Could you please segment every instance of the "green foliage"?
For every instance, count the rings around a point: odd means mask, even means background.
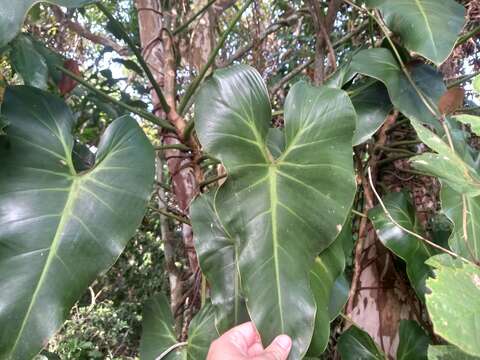
[[[101,359],[137,359],[139,348],[144,304],[154,294],[166,290],[166,282],[164,274],[164,257],[160,235],[158,215],[148,210],[141,226],[120,257],[108,273],[101,275],[92,286],[96,299],[96,304],[92,307],[92,293],[88,290],[72,310],[71,315],[58,335],[53,338],[47,350],[58,355],[62,359],[77,359],[77,353],[85,354],[90,351],[101,352]],[[87,344],[86,348],[77,349],[83,344]]]
[[[419,326],[417,322],[409,320],[402,320],[400,323],[400,330],[399,334],[400,340],[397,352],[397,360],[418,360],[427,359],[427,354],[429,346],[431,342],[430,338],[426,332]]]
[[[465,20],[465,11],[464,7],[453,0],[442,0],[438,1],[422,0],[363,0],[370,6],[378,8],[382,14],[387,25],[391,31],[400,36],[403,43],[408,50],[420,54],[437,65],[443,63],[452,51],[457,38],[463,27]]]
[[[367,214],[384,246],[405,262],[407,275],[418,297],[425,302],[436,333],[450,344],[431,346],[433,336],[411,321],[401,321],[397,359],[427,359],[444,359],[479,358],[480,238],[480,183],[478,147],[479,117],[462,114],[449,119],[441,116],[437,106],[446,89],[443,78],[434,66],[420,63],[418,54],[438,67],[450,55],[464,24],[465,8],[452,0],[365,0],[366,4],[378,10],[394,38],[380,41],[375,27],[382,22],[375,12],[340,11],[331,37],[340,67],[320,88],[301,82],[290,88],[286,97],[282,86],[273,100],[277,109],[285,99],[283,116],[277,116],[273,129],[269,91],[260,74],[248,66],[235,66],[215,72],[196,94],[194,120],[201,151],[181,152],[198,160],[219,158],[228,175],[225,182],[198,197],[191,205],[191,218],[200,266],[208,285],[202,297],[206,304],[190,323],[187,341],[164,358],[204,360],[212,340],[231,327],[252,318],[265,345],[281,332],[292,336],[294,345],[290,358],[321,357],[331,338],[331,322],[341,313],[349,294],[347,262],[354,244],[349,213],[353,203],[367,201],[356,189],[355,175],[360,177],[366,156],[374,160],[380,149],[369,143],[394,108],[409,120],[422,144],[432,151],[410,159],[416,170],[441,180],[441,209],[451,222],[446,231],[422,229],[407,194],[381,191],[386,210],[379,205]],[[142,216],[150,194],[154,168],[152,148],[135,120],[125,117],[110,122],[127,111],[152,110],[143,97],[149,92],[138,62],[90,44],[82,75],[93,87],[78,87],[67,97],[76,115],[74,119],[63,102],[31,86],[56,92],[65,59],[28,34],[19,34],[27,12],[33,7],[24,30],[32,34],[46,34],[38,29],[43,15],[52,13],[37,0],[1,1],[0,22],[0,47],[2,74],[10,73],[6,82],[23,83],[29,86],[8,88],[0,120],[0,324],[10,331],[0,334],[0,359],[31,359],[61,326],[70,310],[71,318],[39,358],[98,359],[135,358],[139,345],[140,322],[143,318],[142,359],[156,359],[167,347],[179,345],[169,304],[164,292],[163,255],[156,215],[148,214],[143,226],[109,274],[104,274],[123,250]],[[282,1],[256,4],[253,16],[271,17],[272,26],[288,27],[275,33],[283,39],[278,47],[271,40],[266,58],[258,59],[256,42],[246,54],[261,66],[270,81],[280,81],[314,52],[313,17],[297,3]],[[103,27],[120,40],[131,34],[130,51],[141,48],[138,33],[138,13],[132,1],[105,0],[102,5],[124,24],[110,21],[93,6],[65,13],[95,33]],[[343,359],[385,359],[385,355],[366,333],[353,325],[341,335],[337,348]],[[251,22],[228,22],[232,26],[220,36],[230,41],[221,51],[224,60],[250,40],[245,35]],[[336,44],[336,39],[368,19],[372,49],[352,50],[353,42]],[[203,79],[198,77],[189,88],[192,73],[180,50],[176,55],[178,94],[194,89]],[[454,259],[439,255],[406,229],[432,239],[463,257]],[[173,30],[188,12],[192,2],[186,1],[167,29]],[[52,4],[76,7],[95,1],[88,0],[50,0]],[[82,59],[81,52],[63,47],[63,55]],[[289,29],[292,13],[302,19],[294,32]],[[360,163],[357,175],[353,170],[352,143]],[[128,80],[115,75],[120,65],[130,71]],[[176,6],[172,1],[162,1],[162,12]],[[172,39],[182,45],[193,32]],[[156,141],[165,135],[152,128],[150,132]],[[59,43],[53,34],[47,43],[57,49]],[[220,22],[210,25],[213,33],[222,31]],[[176,207],[169,192],[166,207]],[[190,102],[189,96],[177,100],[183,106]],[[479,78],[472,83],[475,91],[480,92]],[[60,27],[54,23],[49,31],[55,35]],[[183,270],[183,259],[173,265]],[[397,271],[404,272],[403,263],[399,261]],[[111,96],[107,103],[100,90]],[[242,14],[232,10],[234,20]],[[305,76],[301,72],[289,80]],[[149,298],[142,315],[141,306]]]
[[[351,154],[351,142],[355,117],[353,106],[343,90],[317,88],[299,82],[290,91],[285,103],[285,151],[277,158],[273,158],[265,144],[271,117],[271,111],[266,87],[258,73],[247,66],[235,66],[215,73],[204,85],[197,97],[195,109],[197,135],[208,152],[222,161],[229,174],[228,179],[215,194],[215,209],[225,229],[235,240],[238,248],[237,263],[250,316],[258,328],[264,342],[269,344],[280,331],[290,334],[293,340],[292,359],[304,356],[313,333],[315,304],[309,285],[309,273],[315,255],[328,247],[338,234],[352,204],[355,187]],[[322,207],[328,216],[323,216],[315,210]],[[300,302],[303,306],[295,311],[290,309]],[[341,182],[332,180],[337,177],[342,178]],[[258,231],[259,226],[266,231]]]
[[[177,343],[173,326],[173,317],[170,311],[170,305],[164,294],[158,294],[146,304],[144,312],[143,332],[140,353],[142,360],[154,360],[163,355],[162,359],[173,360],[181,360],[185,359],[198,360],[202,360],[206,358],[210,344],[218,335],[215,325],[215,320],[214,309],[212,305],[208,304],[202,308],[192,320],[190,324],[187,343],[181,345],[172,349]]]
[[[216,324],[218,331],[222,333],[234,326],[249,320],[240,287],[240,281],[235,259],[237,255],[236,244],[223,228],[214,208],[214,196],[216,192],[212,191],[198,198],[191,204],[191,211],[192,223],[195,236],[195,246],[202,271],[211,285],[211,300],[216,312]]]
[[[0,11],[0,48],[4,46],[12,40],[21,29],[26,14],[33,5],[40,2],[39,0],[17,0],[13,2],[6,0],[0,0],[0,8],[5,9],[9,8],[9,11]],[[47,0],[47,2],[61,6],[72,7],[79,7],[97,0]]]
[[[435,277],[428,280],[427,285],[431,292],[426,295],[426,304],[436,333],[469,355],[480,356],[480,334],[477,330],[480,326],[480,267],[459,259],[454,259],[447,255],[438,255],[427,260],[427,264],[435,268]]]
[[[405,261],[407,266],[407,272],[410,282],[420,298],[424,299],[426,288],[425,283],[432,270],[424,263],[429,257],[433,256],[436,252],[432,247],[426,244],[420,239],[406,232],[404,228],[414,233],[421,233],[416,218],[411,202],[407,194],[403,192],[389,194],[383,198],[384,204],[395,224],[386,214],[380,205],[370,210],[368,215],[372,222],[382,243],[390,250]]]
[[[428,351],[428,359],[431,360],[476,360],[480,359],[480,357],[471,356],[463,352],[456,347],[451,345],[437,345],[433,346],[429,346]]]
[[[18,35],[11,44],[12,48],[11,53],[11,61],[14,68],[23,78],[25,85],[30,85],[45,90],[47,89],[48,73],[48,69],[46,61],[37,51],[31,39],[24,35]]]
[[[30,358],[41,350],[44,343],[62,324],[69,310],[93,280],[112,265],[123,250],[142,218],[150,192],[153,176],[153,154],[152,147],[135,121],[126,117],[116,120],[105,133],[99,145],[94,168],[87,172],[77,173],[72,160],[73,138],[70,131],[74,121],[67,107],[61,100],[33,88],[17,87],[7,89],[2,109],[2,113],[10,123],[8,135],[0,138],[0,158],[5,170],[0,176],[0,185],[2,189],[1,204],[10,211],[1,214],[0,244],[2,251],[0,262],[0,281],[7,291],[2,291],[0,297],[0,321],[10,329],[9,335],[0,339],[0,356],[7,359],[21,359]],[[8,245],[12,240],[18,245],[14,248]],[[45,325],[44,316],[50,320]],[[135,151],[125,151],[132,147]]]
[[[355,326],[352,326],[342,334],[338,342],[338,350],[341,356],[342,360],[385,360],[385,356],[368,334],[364,331]]]
[[[121,359],[125,357],[120,354],[133,345],[138,346],[138,344],[129,341],[129,337],[133,331],[137,330],[134,325],[140,322],[141,317],[138,313],[137,307],[132,303],[128,303],[121,306],[116,306],[112,300],[105,300],[103,302],[89,306],[73,307],[71,318],[65,322],[64,328],[60,334],[56,336],[50,344],[52,351],[62,359]]]
[[[312,340],[308,352],[308,356],[320,356],[326,349],[330,335],[330,322],[334,320],[340,313],[348,298],[348,282],[345,291],[341,291],[343,282],[343,273],[345,269],[346,257],[351,251],[352,238],[351,219],[348,218],[336,240],[316,258],[312,269],[310,272],[310,286],[314,295],[317,308],[315,318],[315,325]]]

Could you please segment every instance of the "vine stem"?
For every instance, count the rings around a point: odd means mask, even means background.
[[[82,85],[93,93],[104,99],[121,107],[130,112],[134,113],[151,122],[167,130],[174,131],[176,130],[174,126],[169,123],[169,122],[143,110],[137,108],[115,99],[109,95],[102,91],[96,88],[96,87],[85,80],[66,69],[62,67],[57,65],[56,68],[63,73],[74,80]]]
[[[137,60],[147,76],[158,97],[163,110],[167,115],[170,111],[170,107],[167,102],[159,85],[146,62],[143,57],[139,49],[128,34],[121,23],[117,20],[115,18],[106,7],[105,5],[100,2],[96,3],[96,5],[101,11],[112,23],[116,25],[118,31],[118,35],[124,40],[135,56]]]
[[[407,233],[435,248],[452,256],[460,259],[470,264],[470,261],[463,257],[449,250],[444,248],[441,246],[406,228],[399,224],[392,216],[386,207],[376,189],[374,185],[370,166],[367,170],[368,176],[370,186],[376,198],[385,214],[392,223]]]
[[[213,64],[218,53],[223,46],[228,36],[233,30],[236,24],[240,19],[242,15],[254,0],[247,0],[243,6],[229,24],[227,28],[223,33],[217,45],[213,51],[210,55],[206,63],[201,70],[199,74],[193,81],[187,89],[179,105],[178,110],[179,114],[184,115],[188,104],[190,99],[195,93],[197,89],[205,77],[209,69]]]
[[[155,360],[161,360],[165,358],[169,353],[178,348],[181,347],[188,345],[188,342],[180,342],[173,345],[168,348],[157,357],[156,358]]]
[[[183,217],[164,210],[162,209],[160,209],[156,208],[158,209],[153,209],[153,211],[158,213],[162,215],[173,219],[185,224],[190,225],[191,225],[190,221],[187,219]]]

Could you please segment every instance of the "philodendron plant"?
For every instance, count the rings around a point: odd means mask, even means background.
[[[186,341],[179,341],[167,296],[160,294],[146,304],[140,353],[142,359],[205,359],[211,342],[233,326],[252,320],[266,346],[278,334],[287,334],[294,340],[289,359],[319,359],[329,343],[331,323],[341,314],[346,320],[336,347],[342,359],[383,359],[388,356],[404,359],[480,359],[480,154],[471,140],[480,133],[480,118],[471,114],[453,116],[439,104],[462,91],[449,91],[438,68],[453,51],[464,23],[465,8],[454,0],[363,0],[349,5],[366,14],[385,40],[355,52],[321,87],[301,80],[290,86],[283,107],[283,127],[273,127],[269,91],[260,74],[250,66],[237,65],[217,70],[196,90],[203,77],[186,93],[195,94],[194,127],[200,145],[198,153],[221,163],[226,179],[209,186],[190,205],[190,219],[174,217],[192,225],[201,272],[206,279],[201,308],[182,334]],[[46,91],[59,76],[63,59],[26,34],[18,35],[27,10],[39,0],[0,1],[0,50],[8,49],[6,58],[25,85],[7,87],[2,101],[0,131],[0,360],[28,360],[37,355],[66,319],[71,308],[97,276],[111,267],[140,223],[150,197],[155,174],[154,151],[139,122],[126,115],[110,123],[93,152],[73,136],[74,118],[64,100]],[[353,248],[360,244],[352,229],[352,212],[374,228],[376,237],[404,270],[417,305],[426,310],[421,322],[401,321],[396,352],[387,354],[343,311],[351,289],[345,264],[351,264]],[[365,145],[393,114],[402,114],[424,151],[409,160],[414,172],[437,178],[441,186],[439,203],[448,229],[441,238],[420,225],[408,192],[376,191],[368,165],[377,148]],[[169,131],[178,131],[172,124],[145,111],[123,103],[125,108]],[[359,180],[372,197],[369,208],[353,208],[366,195],[356,187]],[[50,0],[59,6],[83,6],[91,0]],[[121,103],[83,80],[83,85],[106,100]],[[136,46],[132,48],[146,75],[152,75]],[[175,144],[168,149],[188,149],[186,144]],[[474,91],[480,94],[480,81],[475,81]],[[183,111],[188,108],[189,98],[181,102]],[[354,169],[353,146],[356,152],[358,165]],[[110,15],[112,29],[120,30]]]

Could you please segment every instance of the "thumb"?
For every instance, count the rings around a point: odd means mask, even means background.
[[[276,337],[272,343],[266,348],[264,353],[265,359],[272,360],[286,360],[290,352],[292,345],[292,341],[290,337],[286,335],[281,335]]]

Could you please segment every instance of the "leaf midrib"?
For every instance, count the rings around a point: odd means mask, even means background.
[[[438,56],[437,49],[436,47],[436,43],[434,39],[433,34],[427,15],[423,6],[420,2],[420,0],[414,0],[414,1],[420,12],[425,22],[426,26],[428,30],[429,37],[431,41],[433,46],[432,48],[436,59]]]
[[[11,357],[15,350],[16,350],[34,306],[37,300],[38,294],[42,287],[49,269],[55,257],[57,257],[57,251],[61,241],[64,229],[70,215],[73,204],[78,194],[78,178],[73,178],[69,193],[63,209],[59,223],[51,245],[50,250],[38,281],[29,304],[29,306],[23,320],[12,348],[7,358]]]
[[[273,253],[273,257],[275,272],[275,279],[278,295],[279,317],[280,318],[281,330],[282,334],[284,331],[283,306],[281,287],[280,280],[280,270],[278,258],[278,248],[277,217],[277,207],[278,203],[277,184],[277,180],[276,167],[273,165],[269,167],[269,181],[270,203],[271,213],[272,237]]]

